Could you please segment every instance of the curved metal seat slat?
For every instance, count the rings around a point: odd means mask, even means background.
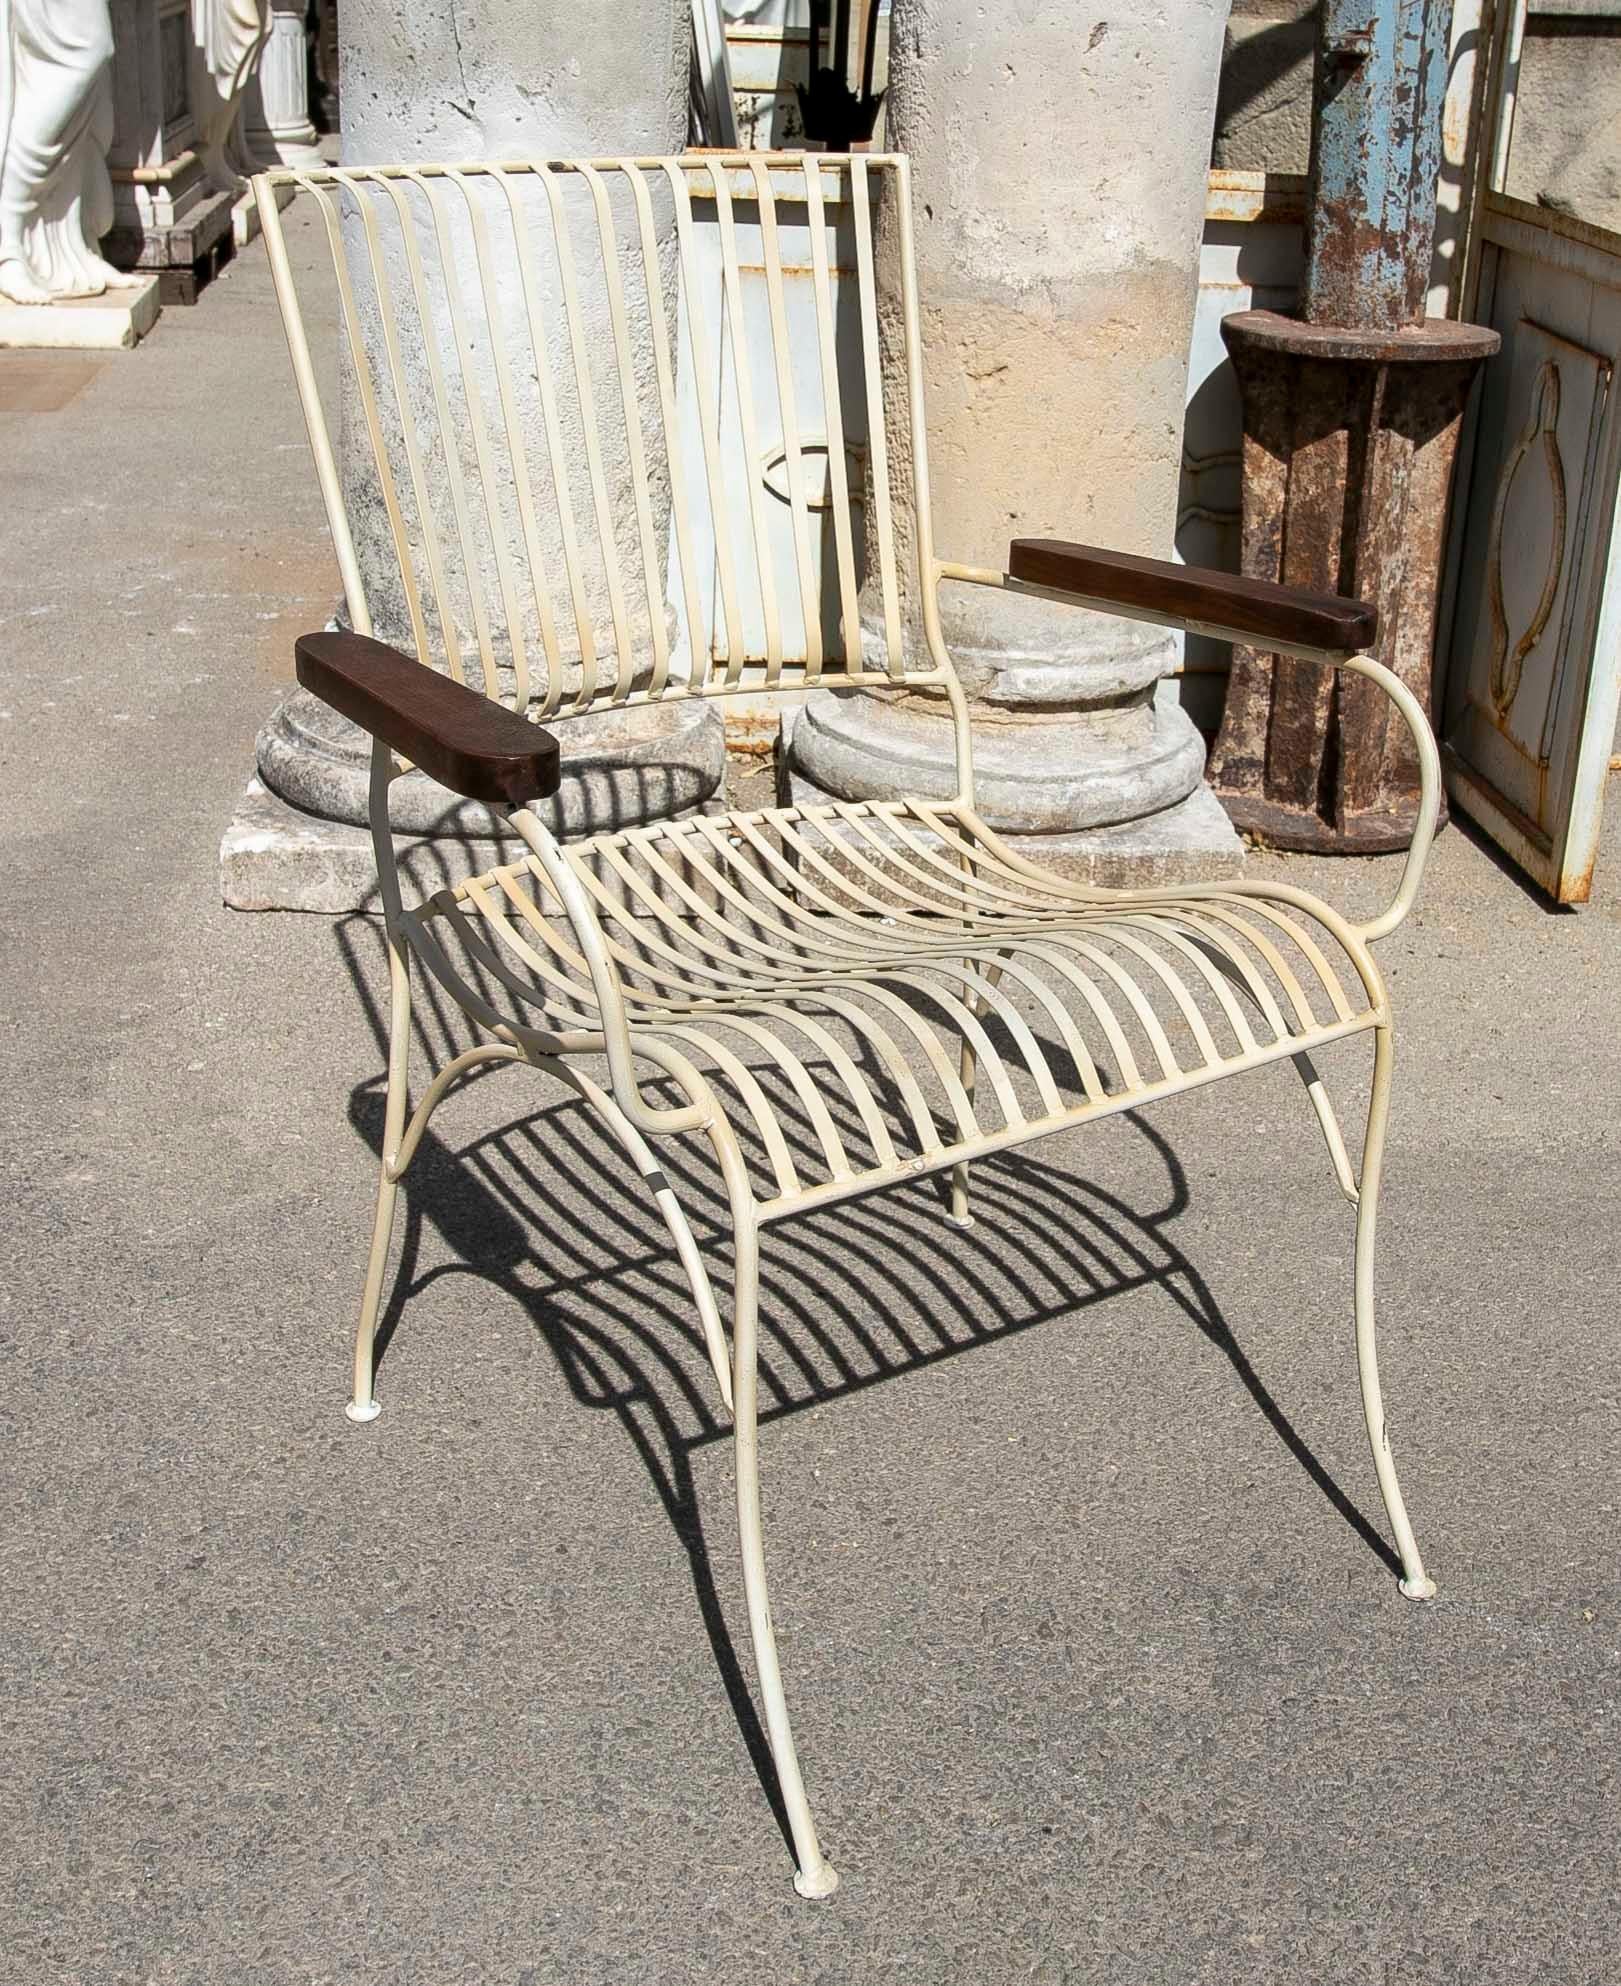
[[[1119,1078],[1112,1093],[1105,1085],[1105,1094],[1118,1093],[1120,1087],[1130,1091],[1148,1087],[1139,1069],[1135,1054],[1115,1012],[1094,977],[1083,970],[1055,940],[1056,934],[1048,933],[1037,939],[1026,940],[1026,949],[1031,956],[1043,959],[1058,977],[1072,987],[1101,1027]]]
[[[764,1019],[782,1030],[804,1034],[841,1082],[843,1094],[855,1110],[873,1146],[880,1168],[890,1169],[900,1161],[870,1085],[861,1076],[851,1055],[837,1037],[803,1006],[796,1008],[774,1002],[763,1010]]]
[[[1202,930],[1207,941],[1244,973],[1246,983],[1253,988],[1280,1036],[1298,1030],[1309,1031],[1317,1021],[1304,988],[1273,943],[1227,905],[1217,902],[1204,902],[1189,910],[1188,919]],[[1278,1008],[1275,994],[1256,970],[1254,961],[1242,944],[1236,944],[1221,937],[1221,927],[1242,937],[1273,973],[1294,1014],[1295,1029],[1291,1029]],[[1340,1011],[1337,1003],[1338,1018],[1349,1018],[1348,1010]]]
[[[1087,1095],[1101,1097],[1102,1087],[1095,1061],[1075,1019],[1055,988],[1048,985],[1035,970],[1024,954],[1009,946],[998,946],[995,966],[988,969],[1022,988],[1042,1018],[1051,1023]]]
[[[1240,1004],[1234,999],[1226,976],[1217,969],[1206,952],[1178,929],[1172,916],[1162,915],[1156,919],[1135,915],[1120,920],[1133,928],[1151,931],[1160,941],[1169,945],[1189,961],[1216,1001],[1233,1032],[1237,1054],[1253,1053],[1257,1046],[1254,1034]]]
[[[1144,939],[1122,922],[1112,920],[1103,929],[1110,940],[1141,960],[1173,1003],[1176,1012],[1192,1034],[1199,1053],[1201,1067],[1211,1067],[1222,1059],[1206,1019],[1193,998],[1189,987],[1160,955]],[[1176,1072],[1176,1058],[1167,1039],[1168,1064],[1162,1057],[1162,1068],[1168,1077]],[[1152,1012],[1147,990],[1140,989],[1146,1007]],[[1058,942],[1071,942],[1065,934]]]
[[[504,914],[502,909],[484,889],[469,892],[499,943],[512,953],[519,964],[529,967],[531,976],[528,980],[484,940],[479,929],[465,916],[455,918],[449,925],[470,957],[527,1005],[540,1009],[547,1019],[574,1028],[590,1029],[600,1020],[589,1013],[589,989],[585,989],[586,999],[576,1008],[561,1006],[551,988],[570,984],[553,971],[546,960]]]
[[[606,955],[620,977],[632,1039],[663,1035],[707,1056],[732,1087],[770,1164],[770,1184],[757,1200],[776,1212],[841,1180],[862,1191],[874,1175],[944,1166],[965,1145],[1095,1110],[1292,1054],[1333,1034],[1377,1025],[1373,1004],[1353,1005],[1328,957],[1333,932],[1251,894],[1129,900],[1049,895],[1044,907],[1016,885],[994,900],[961,869],[938,869],[939,909],[921,910],[908,880],[881,867],[882,844],[848,876],[841,841],[809,888],[787,852],[804,849],[806,820],[782,808],[609,834],[568,849],[567,864],[595,905]],[[472,959],[556,1026],[600,1030],[586,961],[528,891],[536,872],[528,860],[467,880],[456,930]],[[813,1180],[789,1165],[786,1115],[800,1117],[819,1160]],[[823,1091],[843,1099],[863,1133],[865,1158],[857,1159],[825,1105]],[[785,1079],[796,1108],[775,1101],[746,1071],[751,1057]],[[842,828],[873,822],[881,835],[893,816],[846,805],[835,816]],[[940,1137],[929,1085],[954,1119],[950,1138]],[[464,918],[476,910],[499,950],[478,942]],[[956,1065],[966,1057],[984,1096],[961,1082]],[[812,1004],[837,1020],[838,1032],[811,1018]],[[729,1029],[745,1048],[723,1048],[717,1029]]]
[[[972,1140],[977,1128],[971,1093],[962,1079],[957,1061],[947,1054],[940,1036],[917,1010],[880,979],[872,977],[859,988],[863,999],[883,1009],[916,1046],[923,1062],[939,1084],[957,1125],[957,1143]],[[864,1033],[870,1029],[870,1019],[852,1002],[852,1021]],[[826,990],[819,983],[812,997],[826,998]],[[941,1149],[931,1143],[930,1151]]]
[[[375,1344],[399,1185],[438,1103],[468,1073],[521,1063],[557,1079],[604,1124],[668,1231],[734,1431],[742,1576],[769,1743],[805,1896],[833,1890],[793,1745],[767,1592],[758,1469],[760,1236],[766,1227],[935,1173],[946,1177],[945,1218],[967,1224],[971,1163],[1273,1063],[1295,1062],[1357,1225],[1353,1300],[1363,1413],[1407,1593],[1430,1592],[1388,1451],[1374,1342],[1372,1260],[1391,1071],[1391,1013],[1370,949],[1412,906],[1436,814],[1439,762],[1421,710],[1399,679],[1345,642],[1368,637],[1368,609],[1083,547],[1020,540],[1005,573],[949,563],[934,552],[912,213],[904,158],[797,153],[366,166],[274,172],[256,180],[259,211],[352,629],[368,641],[366,718],[435,765],[447,688],[430,668],[550,728],[567,778],[572,717],[817,684],[925,699],[954,740],[954,790],[647,821],[565,844],[530,806],[499,808],[520,847],[506,860],[409,902],[390,827],[389,788],[409,768],[374,737],[370,813],[391,967],[388,1084],[376,1213],[354,1350],[352,1418],[375,1416]],[[945,583],[1000,587],[1267,643],[1377,683],[1409,727],[1421,772],[1420,824],[1391,905],[1360,926],[1288,883],[1250,880],[1102,891],[1032,865],[975,811],[970,709],[942,634],[938,590]],[[331,272],[353,422],[341,471],[277,201],[284,187],[309,196]],[[734,1240],[731,1315],[723,1317],[684,1204],[702,1169],[660,1165],[671,1139],[711,1166]],[[414,972],[458,1005],[479,1035],[409,1100]],[[1356,1167],[1312,1057],[1360,1034],[1373,1043],[1373,1094]],[[464,797],[547,792],[545,784],[481,786],[466,751]],[[349,516],[368,448],[376,481],[362,533]],[[781,1362],[812,1386],[811,1362],[790,1343]],[[1250,625],[1197,618],[1249,601]]]
[[[1334,1007],[1338,1019],[1352,1018],[1352,1010],[1346,1001],[1338,978],[1307,925],[1284,917],[1278,908],[1259,897],[1245,898],[1246,906],[1257,915],[1278,927],[1304,954],[1315,970],[1319,981]],[[1224,914],[1236,917],[1236,911],[1228,910]]]
[[[1012,1128],[1028,1121],[1014,1089],[1006,1061],[992,1043],[970,1002],[935,981],[932,971],[898,970],[888,965],[874,976],[893,989],[908,989],[926,1002],[933,1002],[943,1014],[950,1036],[977,1058],[980,1069],[988,1076],[1005,1126]],[[949,961],[930,961],[931,967],[938,973]]]
[[[921,1086],[892,1035],[878,1018],[861,1010],[854,1001],[823,985],[806,990],[805,1003],[820,1006],[844,1022],[872,1050],[905,1110],[916,1140],[917,1151],[925,1157],[938,1153],[942,1144],[938,1125]],[[938,1078],[951,1068],[931,1035],[920,1027],[915,1039],[935,1049],[932,1071]]]
[[[672,1023],[667,1033],[702,1050],[734,1087],[747,1110],[753,1130],[765,1148],[776,1181],[777,1199],[790,1201],[804,1191],[778,1117],[751,1068],[712,1034],[687,1022]]]

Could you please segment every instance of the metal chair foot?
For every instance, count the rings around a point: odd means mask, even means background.
[[[344,1411],[351,1421],[358,1424],[368,1423],[376,1419],[381,1410],[380,1403],[374,1398],[365,1402],[353,1400],[346,1403]]]
[[[1421,1601],[1429,1600],[1435,1596],[1437,1589],[1435,1581],[1426,1575],[1413,1579],[1403,1576],[1398,1580],[1399,1589],[1404,1596],[1412,1600]]]
[[[959,1215],[948,1212],[943,1217],[946,1223],[960,1230],[968,1230],[973,1228],[976,1224],[974,1215],[968,1214]]]
[[[815,1874],[810,1876],[796,1869],[793,1880],[796,1891],[801,1897],[809,1899],[821,1899],[832,1895],[838,1886],[839,1879],[836,1871],[830,1863],[824,1860]]]

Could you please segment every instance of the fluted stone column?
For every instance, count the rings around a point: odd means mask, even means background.
[[[557,0],[503,0],[476,8],[454,0],[343,0],[339,23],[345,164],[676,152],[686,139],[690,12],[683,0],[617,0],[613,6],[582,7]],[[536,806],[563,833],[623,825],[700,806],[718,790],[725,766],[721,718],[712,706],[688,704],[572,719],[560,730],[565,783],[554,800]],[[291,695],[260,736],[260,775],[275,795],[310,814],[352,824],[365,820],[368,743],[354,728],[301,691]],[[409,645],[409,625],[364,426],[348,403],[346,382],[341,467],[357,552],[377,635]],[[403,833],[463,837],[490,834],[489,814],[415,773],[395,783],[391,796],[393,825]],[[601,439],[612,515],[634,520],[634,496],[626,440],[604,421]],[[655,531],[663,542],[669,505],[667,474],[651,463]],[[468,282],[479,280],[469,252]]]
[[[253,155],[271,165],[313,166],[321,163],[317,134],[308,111],[308,55],[304,0],[270,0],[270,34],[253,80],[248,85],[245,119],[246,140]]]
[[[886,143],[911,155],[936,544],[940,557],[1001,568],[1013,536],[1052,534],[1159,557],[1172,555],[1187,371],[1226,0],[1168,0],[1152,9],[1022,0],[988,11],[976,0],[893,0]],[[980,811],[1029,853],[1071,873],[1106,880],[1235,867],[1239,845],[1202,781],[1203,742],[1177,702],[1155,690],[1175,658],[1175,637],[1160,629],[982,589],[950,586],[941,592],[945,634],[972,701]],[[905,784],[932,793],[950,791],[950,729],[940,701],[920,695],[819,692],[793,725],[790,759],[795,796],[879,797]],[[908,602],[909,640],[918,640],[915,603]]]

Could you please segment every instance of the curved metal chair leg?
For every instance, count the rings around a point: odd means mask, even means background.
[[[645,1139],[605,1089],[562,1059],[536,1056],[536,1063],[569,1084],[593,1107],[613,1131],[649,1189],[675,1245],[679,1261],[686,1272],[717,1384],[727,1411],[733,1410],[732,1373],[723,1327],[708,1276],[684,1210]]]
[[[1291,1058],[1313,1106],[1340,1189],[1354,1207],[1359,1197],[1359,1189],[1337,1117],[1323,1081],[1310,1055],[1303,1051]]]
[[[767,1591],[758,1472],[757,1396],[758,1276],[758,1237],[752,1223],[739,1223],[737,1237],[735,1321],[733,1344],[734,1432],[737,1500],[743,1572],[751,1635],[773,1761],[790,1825],[797,1863],[794,1885],[801,1897],[820,1898],[833,1894],[838,1882],[837,1873],[823,1855],[800,1774],[783,1690]]]
[[[965,1230],[974,1227],[974,1218],[969,1208],[968,1187],[969,1163],[965,1160],[952,1165],[950,1176],[950,1205],[945,1217],[949,1225]],[[965,1088],[971,1097],[974,1072],[972,1050],[966,1047],[963,1052],[963,1067],[961,1073]]]
[[[404,946],[390,931],[389,944],[391,991],[388,1084],[376,1213],[354,1352],[353,1395],[345,1410],[350,1420],[361,1424],[375,1419],[381,1410],[374,1393],[374,1339],[391,1239],[398,1189],[397,1164],[406,1121],[411,1013],[409,962]]]
[[[968,1191],[969,1163],[963,1159],[952,1166],[950,1176],[950,1205],[946,1218],[949,1224],[962,1229],[971,1228],[975,1223],[969,1207]],[[971,1105],[974,1096],[977,1071],[977,1057],[971,1041],[965,1034],[961,1045],[959,1075],[963,1089]],[[986,966],[986,979],[993,987],[1000,984],[1002,974],[1000,965],[993,964]],[[984,1013],[985,1003],[978,995],[970,996],[969,1010],[977,1019]]]
[[[974,1224],[968,1197],[969,1162],[965,1160],[953,1164],[950,1174],[950,1205],[945,1217],[948,1223],[961,1229],[971,1228]],[[971,1041],[965,1033],[960,1048],[959,1075],[962,1086],[971,1106],[974,1095],[977,1071],[977,1057]],[[970,1011],[977,1011],[976,1003],[970,999]]]
[[[1375,1058],[1357,1213],[1355,1260],[1355,1310],[1356,1344],[1364,1414],[1379,1485],[1402,1566],[1400,1589],[1409,1599],[1429,1599],[1437,1589],[1425,1572],[1397,1480],[1386,1424],[1376,1356],[1374,1286],[1377,1209],[1392,1076],[1393,1042],[1388,1022],[1375,1030]]]

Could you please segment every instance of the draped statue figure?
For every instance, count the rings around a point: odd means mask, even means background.
[[[210,183],[218,190],[241,193],[247,176],[261,169],[261,164],[249,151],[243,127],[244,92],[258,65],[271,32],[269,0],[192,0],[193,39],[197,54],[192,95],[200,137],[199,148]]]
[[[96,246],[113,221],[113,197],[106,159],[114,128],[111,83],[112,40],[108,0],[0,0],[0,296],[17,303],[48,304],[58,298],[94,296],[110,288],[140,287],[145,278],[117,271],[101,257]]]

